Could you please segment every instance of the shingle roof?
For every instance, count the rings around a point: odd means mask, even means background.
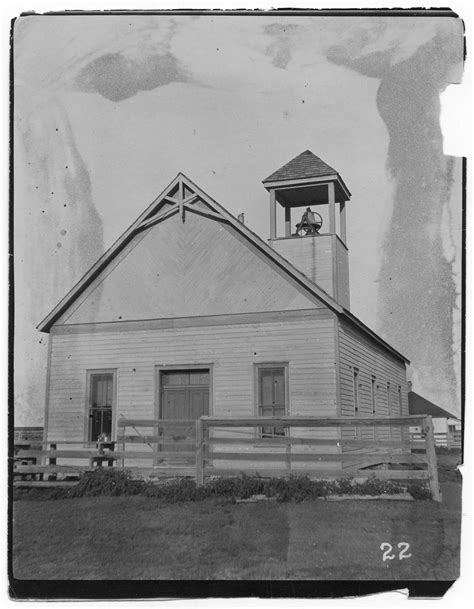
[[[306,151],[297,156],[266,178],[263,182],[270,182],[284,180],[318,177],[337,174],[337,172],[309,150]]]

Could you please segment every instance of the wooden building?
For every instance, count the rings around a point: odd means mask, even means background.
[[[409,415],[428,415],[432,417],[435,442],[439,446],[444,446],[448,448],[460,448],[462,440],[462,423],[460,419],[453,414],[430,401],[412,390],[410,381],[408,384],[408,393]],[[409,430],[411,435],[416,438],[423,432],[420,426],[411,426]]]
[[[349,272],[345,209],[351,195],[338,172],[307,150],[263,181],[270,198],[270,241],[265,242],[185,176],[180,173],[110,248],[39,325],[39,330],[50,334],[44,438],[49,441],[60,440],[94,443],[101,434],[115,439],[119,417],[194,420],[202,415],[235,416],[283,415],[356,416],[408,415],[406,358],[350,313]],[[354,437],[355,430],[335,431],[338,438]],[[264,428],[259,433],[270,435],[282,433],[278,428]],[[301,210],[311,208],[300,226]],[[283,219],[281,234],[277,225],[280,213]],[[373,427],[356,433],[374,434]],[[394,434],[386,427],[377,433]]]

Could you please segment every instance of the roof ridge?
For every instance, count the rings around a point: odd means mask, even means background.
[[[311,178],[337,174],[338,172],[324,161],[313,153],[311,150],[307,149],[292,159],[274,172],[263,181],[263,183],[273,181]]]

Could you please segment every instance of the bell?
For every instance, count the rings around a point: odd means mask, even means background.
[[[296,226],[296,231],[295,236],[300,236],[301,231],[304,231],[305,235],[318,234],[322,226],[323,222],[322,217],[317,212],[313,212],[309,206],[303,214],[300,222]]]

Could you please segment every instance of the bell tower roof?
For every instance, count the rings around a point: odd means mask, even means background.
[[[311,186],[334,181],[336,189],[336,197],[337,201],[346,201],[350,199],[351,194],[338,172],[309,150],[308,149],[294,158],[263,180],[263,184],[267,190],[276,189],[287,189],[287,196],[291,194],[288,189],[292,187]],[[288,201],[284,205],[302,204]],[[315,195],[316,191],[311,194]],[[321,201],[314,201],[318,203]]]
[[[306,150],[288,162],[265,179],[262,183],[284,180],[303,179],[307,178],[327,176],[332,175],[336,175],[338,172],[328,165],[322,160],[311,152],[310,150]]]

